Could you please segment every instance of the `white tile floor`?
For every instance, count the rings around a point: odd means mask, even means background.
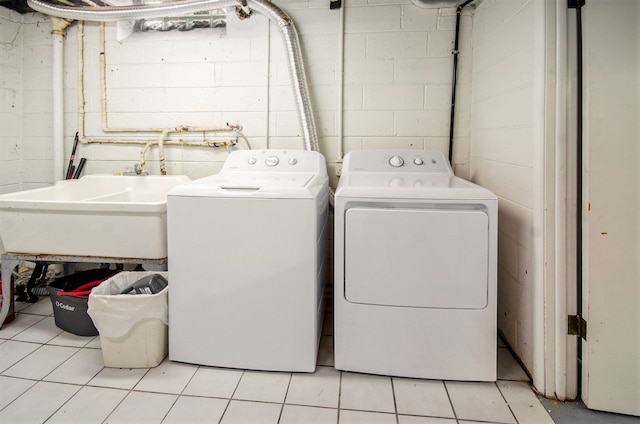
[[[499,347],[498,383],[476,383],[394,378],[336,371],[333,367],[332,321],[330,311],[325,323],[316,372],[312,374],[245,371],[195,366],[165,361],[157,367],[149,369],[116,369],[103,367],[99,337],[76,337],[55,327],[50,301],[46,297],[34,305],[19,304],[16,320],[0,329],[0,423],[7,423],[219,423],[320,423],[467,424],[471,423],[542,424],[553,422],[529,386],[527,377],[506,347]]]

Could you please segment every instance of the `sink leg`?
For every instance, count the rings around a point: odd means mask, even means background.
[[[4,322],[9,313],[12,302],[11,296],[13,292],[12,273],[15,268],[19,265],[19,260],[15,259],[11,259],[3,255],[2,258],[2,304],[0,310],[0,328],[4,323]]]

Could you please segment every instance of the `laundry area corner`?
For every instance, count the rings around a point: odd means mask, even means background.
[[[638,169],[640,4],[632,0],[408,0],[372,1],[231,0],[104,3],[100,1],[11,0],[0,3],[0,422],[130,422],[471,424],[620,423],[640,422],[640,277],[638,273]]]

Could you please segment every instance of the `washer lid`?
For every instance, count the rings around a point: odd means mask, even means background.
[[[322,182],[312,173],[295,173],[235,172],[233,173],[222,173],[199,179],[178,187],[169,192],[169,196],[218,197],[247,197],[270,198],[280,197],[297,198],[304,198],[313,197],[313,187]]]

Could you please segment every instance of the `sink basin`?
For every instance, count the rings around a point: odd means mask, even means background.
[[[76,180],[63,180],[50,187],[0,195],[0,244],[8,253],[37,254],[120,258],[161,259],[167,256],[166,228],[167,192],[174,187],[189,181],[187,176],[134,176],[88,175]]]

